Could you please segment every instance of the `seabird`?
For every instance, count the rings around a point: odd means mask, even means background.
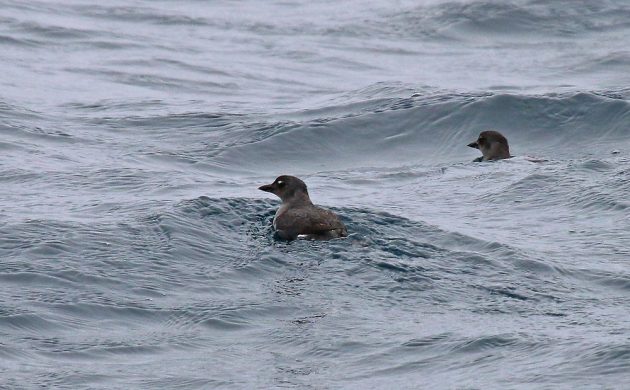
[[[472,161],[476,162],[503,159],[512,157],[510,155],[508,141],[502,134],[496,131],[484,131],[479,134],[478,140],[467,145],[467,146],[481,150],[482,156]]]
[[[300,236],[305,236],[312,239],[327,239],[347,236],[347,230],[336,214],[328,210],[315,206],[310,200],[306,184],[298,178],[293,176],[281,175],[272,184],[260,186],[260,190],[275,194],[282,200],[282,204],[276,213],[272,224],[278,237],[285,240],[293,240]]]

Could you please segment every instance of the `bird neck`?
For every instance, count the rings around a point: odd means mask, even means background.
[[[288,204],[293,206],[304,205],[312,205],[312,203],[309,196],[307,192],[303,191],[296,191],[290,196],[285,199],[283,199],[283,203]]]
[[[510,157],[509,147],[507,144],[497,143],[492,144],[489,150],[484,153],[484,158],[488,160],[508,158]]]

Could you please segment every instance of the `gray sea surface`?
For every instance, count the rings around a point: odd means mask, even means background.
[[[165,0],[0,0],[0,389],[275,389],[629,389],[630,369],[630,2],[626,0],[235,1]],[[298,175],[307,183],[313,201],[338,213],[349,229],[350,237],[329,241],[276,241],[270,226],[279,200],[256,189],[282,174]],[[480,152],[465,146],[486,129],[500,130],[509,140],[514,158],[492,163],[472,163]]]

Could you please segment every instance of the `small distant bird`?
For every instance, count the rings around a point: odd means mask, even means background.
[[[275,194],[282,200],[282,204],[276,213],[272,224],[278,237],[285,240],[293,240],[301,236],[313,239],[327,239],[347,236],[347,230],[336,214],[328,210],[315,206],[311,201],[309,197],[306,184],[298,178],[293,176],[284,175],[278,177],[272,184],[259,187],[260,190]]]
[[[476,162],[492,160],[496,160],[510,158],[509,146],[506,138],[500,133],[496,131],[484,131],[479,134],[478,140],[467,145],[470,147],[481,150],[482,156],[474,160]]]

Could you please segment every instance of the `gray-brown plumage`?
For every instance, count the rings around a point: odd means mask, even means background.
[[[260,190],[276,194],[282,201],[282,205],[277,211],[273,221],[277,236],[286,240],[292,240],[301,235],[314,239],[327,239],[347,236],[347,229],[334,212],[315,206],[309,198],[306,184],[298,178],[293,176],[284,175],[278,177],[272,184],[259,187]]]
[[[500,133],[496,131],[484,131],[479,134],[478,140],[467,145],[470,147],[480,149],[482,156],[474,160],[475,162],[510,158],[509,146],[506,138]]]

